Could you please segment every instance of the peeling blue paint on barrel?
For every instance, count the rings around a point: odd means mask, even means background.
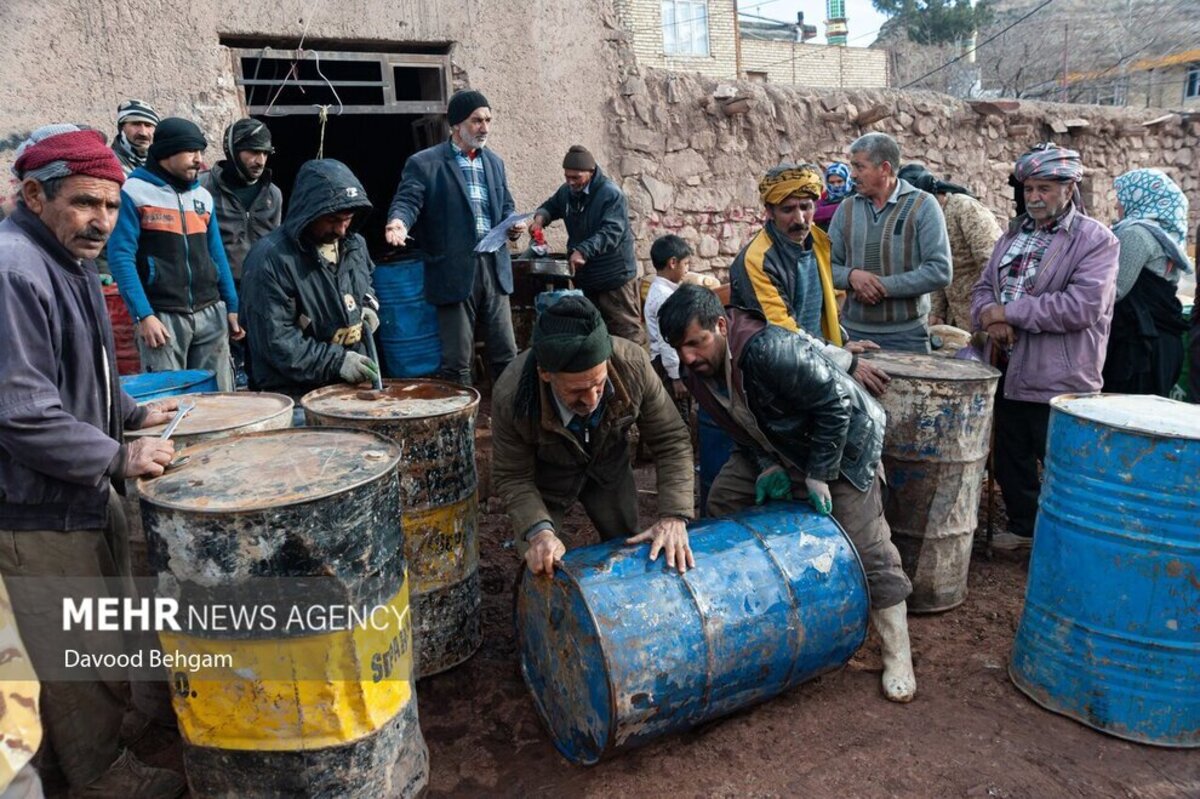
[[[1052,400],[1044,483],[1031,558],[1024,610],[1015,641],[1009,671],[1015,685],[1042,706],[1117,737],[1163,746],[1200,748],[1200,407],[1152,396],[1066,395]]]
[[[793,686],[844,665],[865,639],[869,604],[866,579],[856,551],[837,523],[797,503],[775,503],[727,518],[706,520],[690,527],[697,567],[682,576],[667,568],[664,558],[648,561],[648,545],[630,547],[613,541],[567,552],[553,579],[524,572],[518,591],[517,618],[522,674],[557,749],[571,762],[590,765],[617,748],[636,746],[767,699]]]
[[[119,379],[123,389],[139,403],[147,401],[191,393],[214,392],[218,390],[215,374],[212,370],[180,370],[176,371],[153,372],[124,376]]]

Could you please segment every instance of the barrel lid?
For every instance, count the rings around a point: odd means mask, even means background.
[[[293,505],[332,496],[374,480],[397,468],[402,450],[393,441],[370,431],[322,427],[275,430],[201,442],[180,451],[189,460],[158,478],[138,480],[140,496],[151,504],[194,512],[241,512]]]
[[[280,394],[247,392],[219,392],[181,395],[176,398],[181,402],[192,401],[197,406],[182,419],[173,435],[182,438],[195,435],[204,435],[246,427],[291,411],[294,403],[290,398]],[[166,427],[166,423],[125,433],[130,437],[159,436]]]
[[[349,385],[335,385],[312,391],[301,398],[301,406],[307,410],[325,417],[352,419],[426,418],[460,412],[478,405],[480,395],[474,388],[437,380],[385,380],[382,393]]]
[[[889,351],[870,351],[863,356],[882,369],[890,376],[895,377],[939,381],[998,380],[1001,372],[990,366],[974,361],[924,354]]]
[[[1068,394],[1059,396],[1051,400],[1051,405],[1054,410],[1113,427],[1158,436],[1200,440],[1200,406],[1151,395],[1135,395],[1105,394],[1083,395]]]

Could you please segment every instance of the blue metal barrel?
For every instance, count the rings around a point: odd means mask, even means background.
[[[857,553],[837,523],[798,504],[788,503],[750,510],[733,517],[703,521],[690,527],[697,567],[683,575],[668,570],[663,557],[650,563],[647,545],[629,547],[616,540],[568,552],[552,580],[525,571],[518,590],[517,624],[523,676],[557,749],[571,762],[590,765],[619,747],[636,746],[774,696],[786,689],[843,665],[864,641],[868,617],[868,588]]]
[[[176,371],[153,372],[120,377],[122,388],[140,403],[156,399],[191,393],[216,392],[218,388],[215,373],[210,370],[182,370]]]
[[[1009,671],[1014,684],[1039,704],[1111,735],[1144,743],[1182,747],[1200,747],[1200,407],[1153,396],[1114,395],[1062,396],[1052,400],[1045,473],[1022,618],[1017,632]]]
[[[380,328],[378,332],[381,366],[385,377],[396,378],[428,376],[436,372],[440,365],[441,351],[436,309],[424,300],[424,262],[418,258],[388,263],[377,264],[373,276],[373,286],[380,303]]]
[[[702,514],[705,510],[708,494],[714,480],[728,459],[732,449],[732,440],[705,409],[700,408],[698,415],[698,435],[700,490],[700,507]]]

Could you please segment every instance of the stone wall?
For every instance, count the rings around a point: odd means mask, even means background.
[[[923,161],[933,172],[970,187],[1002,220],[1011,214],[1011,190],[1006,182],[1014,159],[1035,142],[1051,139],[1081,151],[1088,173],[1082,189],[1092,215],[1109,223],[1115,218],[1112,178],[1131,168],[1155,166],[1164,169],[1179,182],[1191,200],[1192,230],[1200,219],[1200,120],[1169,116],[1157,125],[1143,126],[1166,112],[1022,102],[1007,113],[985,106],[977,108],[944,95],[875,90],[823,92],[771,84],[739,83],[732,90],[751,98],[748,112],[727,117],[722,101],[712,96],[732,94],[730,86],[699,76],[644,70],[628,78],[609,108],[614,153],[619,153],[610,170],[626,191],[644,274],[652,270],[647,253],[656,236],[670,232],[689,240],[696,252],[695,269],[724,275],[730,259],[760,225],[761,211],[756,180],[767,168],[782,161],[827,162],[846,159],[846,146],[864,132],[881,131],[897,137],[905,160]]]
[[[766,73],[767,82],[817,87],[840,88],[883,88],[888,86],[888,53],[883,50],[742,38],[741,66],[745,73]]]

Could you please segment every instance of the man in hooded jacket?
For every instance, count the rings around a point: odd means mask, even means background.
[[[200,183],[212,195],[216,219],[236,290],[240,295],[243,264],[250,249],[258,240],[280,226],[282,214],[282,197],[280,188],[273,184],[271,171],[267,166],[268,157],[274,153],[270,131],[262,121],[246,118],[237,121],[227,127],[222,138],[225,158],[200,176]],[[230,342],[238,386],[246,386],[244,340]]]
[[[372,262],[359,229],[373,208],[361,183],[344,163],[331,159],[307,161],[298,172],[284,224],[254,245],[244,263],[243,284],[250,355],[250,385],[253,390],[275,391],[296,397],[339,380],[351,383],[367,382],[379,373],[377,364],[369,357],[365,339],[378,327],[377,304],[371,289]]]

